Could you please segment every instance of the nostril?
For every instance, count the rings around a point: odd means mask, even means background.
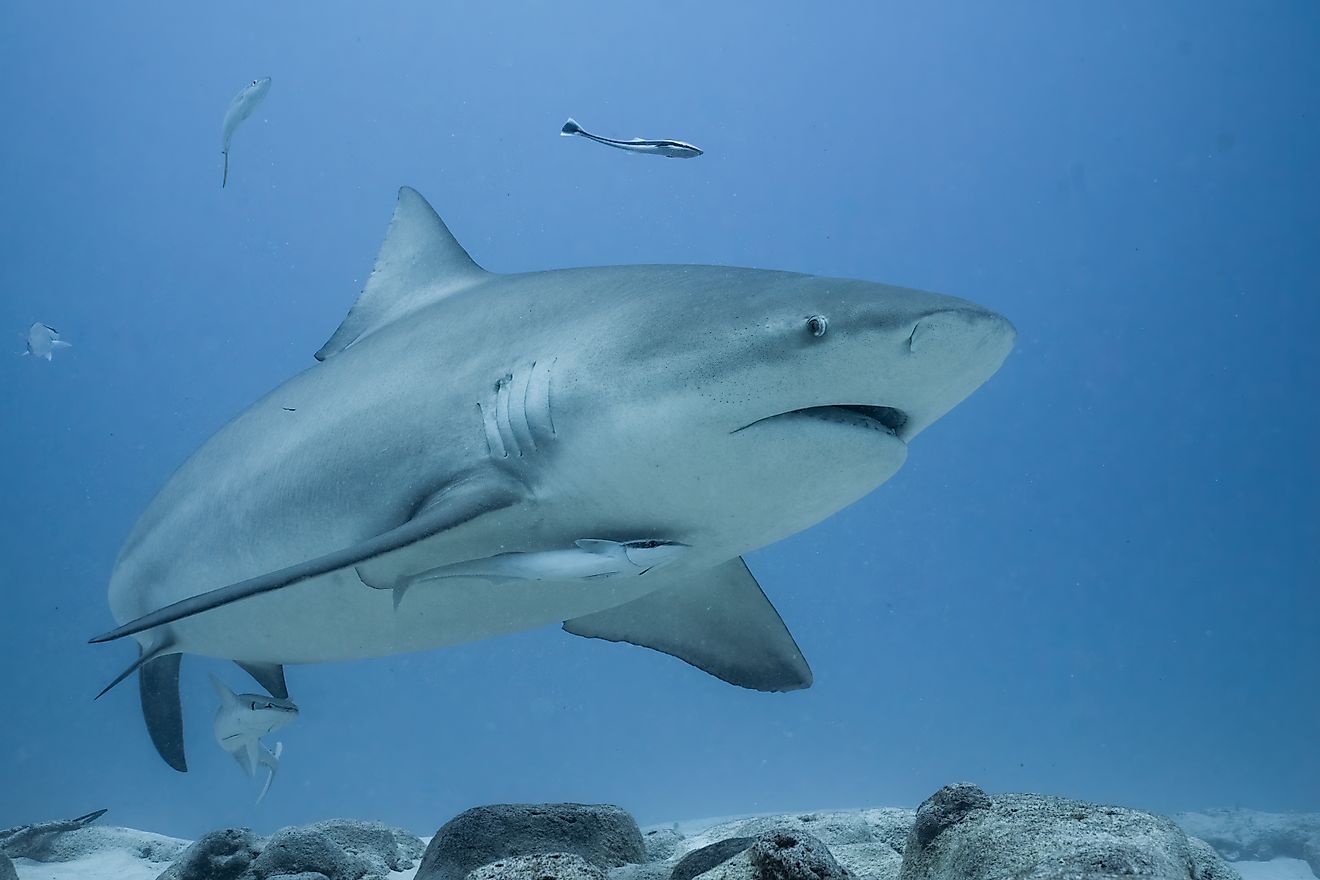
[[[1013,333],[1011,325],[999,315],[991,312],[974,309],[952,309],[935,312],[924,316],[917,321],[908,338],[909,350],[914,353],[930,349],[964,350],[977,346],[995,337]]]

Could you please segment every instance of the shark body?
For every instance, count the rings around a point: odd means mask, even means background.
[[[287,697],[282,665],[379,656],[446,646],[561,622],[569,633],[655,648],[737,685],[770,692],[809,687],[812,671],[740,556],[807,528],[872,491],[900,469],[912,439],[992,376],[1012,346],[1015,331],[1001,316],[962,299],[866,282],[716,266],[627,266],[500,275],[478,268],[421,196],[404,187],[372,275],[358,301],[309,369],[250,406],[204,444],[166,483],[130,533],[110,578],[109,603],[119,627],[92,641],[132,636],[139,644],[140,693],[151,738],[170,766],[185,770],[178,691],[179,659],[184,652],[234,659],[279,697]],[[625,562],[604,566],[584,549],[622,546]],[[628,564],[629,547],[663,555],[664,567]]]
[[[288,699],[248,693],[236,694],[213,674],[211,682],[220,700],[213,722],[214,737],[221,748],[232,756],[251,779],[259,766],[266,766],[270,772],[257,799],[258,803],[264,798],[277,771],[283,745],[278,743],[274,753],[261,744],[261,738],[289,724],[297,718],[298,712],[297,706]]]

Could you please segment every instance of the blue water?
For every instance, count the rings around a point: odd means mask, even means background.
[[[1320,810],[1320,475],[1316,452],[1320,392],[1320,8],[1313,3],[563,4],[57,4],[12,0],[0,8],[0,327],[17,353],[33,320],[54,325],[73,346],[48,362],[0,356],[0,826],[110,807],[106,820],[188,837],[225,825],[275,826],[339,815],[382,820],[426,833],[465,806],[496,801],[616,801],[645,821],[778,809],[916,803],[944,783],[968,779],[990,790],[1033,790],[1167,811],[1214,806]],[[111,624],[104,588],[120,543],[154,492],[190,452],[250,401],[311,363],[368,274],[401,183],[423,191],[480,264],[497,271],[643,262],[723,263],[870,279],[963,295],[1011,317],[1020,341],[998,376],[914,442],[907,466],[881,490],[811,530],[748,557],[816,673],[813,689],[781,696],[741,691],[655,652],[541,631],[431,653],[289,670],[302,718],[286,731],[284,764],[267,801],[211,740],[209,669],[250,686],[232,666],[191,657],[183,668],[191,773],[168,770],[146,739],[132,683],[93,704],[91,697],[132,658],[131,646],[84,643]],[[567,115],[603,135],[677,137],[707,151],[692,161],[637,158],[556,134]],[[246,81],[271,75],[270,96],[234,137],[228,188],[220,190],[219,126],[228,101]]]

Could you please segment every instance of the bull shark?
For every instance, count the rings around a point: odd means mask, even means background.
[[[809,687],[812,670],[741,556],[805,529],[867,495],[899,471],[913,439],[997,372],[1016,335],[1006,318],[964,299],[863,281],[722,266],[644,265],[498,274],[479,268],[420,194],[404,187],[369,281],[311,367],[240,413],[191,456],[161,488],[130,533],[111,573],[107,598],[118,627],[92,642],[134,637],[140,656],[109,687],[138,670],[143,715],[155,747],[170,766],[186,771],[179,691],[180,659],[186,653],[235,660],[275,696],[288,697],[283,666],[423,651],[557,623],[573,635],[639,645],[669,654],[734,685],[773,693]],[[622,545],[625,562],[604,578],[595,541]],[[665,562],[642,573],[628,548],[651,551]]]
[[[48,361],[52,360],[53,351],[64,348],[70,348],[71,344],[59,338],[59,331],[40,322],[32,324],[26,336],[26,350],[20,353],[24,356],[30,355],[36,358],[43,358]]]
[[[235,694],[216,675],[211,675],[211,682],[221,701],[213,720],[213,730],[217,743],[236,760],[250,778],[254,777],[258,766],[268,766],[269,773],[257,799],[258,804],[264,798],[278,769],[283,743],[277,743],[275,751],[271,752],[260,742],[261,738],[287,725],[298,717],[298,708],[290,700],[248,693]]]
[[[239,125],[247,119],[269,91],[272,78],[266,77],[249,83],[233,98],[226,112],[222,126],[222,148],[223,162],[222,189],[227,185],[230,144],[232,137]]]

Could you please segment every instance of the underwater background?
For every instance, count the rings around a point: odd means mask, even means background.
[[[462,808],[498,800],[621,803],[644,823],[732,813],[918,802],[944,783],[968,778],[988,790],[1041,791],[1165,812],[1214,806],[1320,811],[1320,114],[1320,7],[1312,3],[968,3],[57,4],[12,0],[0,7],[0,322],[14,355],[0,358],[0,827],[109,807],[112,822],[190,838],[226,824],[263,829],[343,814],[429,831]],[[401,183],[419,188],[478,262],[496,272],[643,262],[720,263],[869,279],[965,296],[1012,319],[1019,343],[998,374],[915,442],[905,468],[877,492],[815,528],[747,557],[816,673],[812,689],[784,695],[741,691],[657,652],[570,637],[555,628],[423,654],[289,669],[300,720],[282,731],[283,765],[267,800],[211,739],[211,670],[242,691],[258,688],[231,664],[189,657],[183,681],[190,773],[170,771],[150,747],[131,681],[95,703],[91,697],[133,658],[130,646],[85,644],[111,624],[104,588],[124,535],[172,470],[228,418],[311,361],[353,301],[371,267]],[[641,158],[556,136],[569,114],[595,133],[690,140],[706,152],[689,163]],[[219,124],[230,99],[248,80],[272,76],[270,95],[234,137],[227,188],[220,188]],[[32,321],[54,326],[73,347],[47,361],[16,356]]]

